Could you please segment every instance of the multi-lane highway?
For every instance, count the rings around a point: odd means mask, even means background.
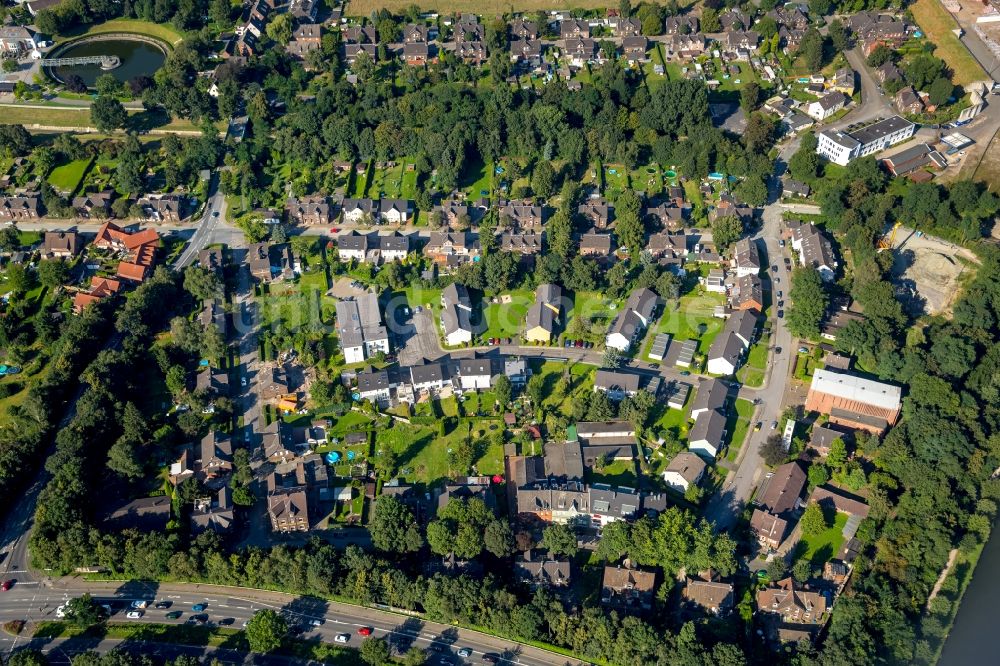
[[[260,609],[272,609],[282,614],[295,634],[333,644],[338,635],[349,635],[346,646],[357,648],[365,637],[360,632],[370,631],[372,636],[385,638],[400,654],[413,646],[427,650],[431,663],[482,663],[484,655],[492,655],[501,662],[543,666],[559,666],[582,663],[548,651],[500,639],[477,632],[425,621],[415,617],[321,600],[265,591],[192,584],[118,583],[92,583],[76,580],[60,580],[51,585],[24,585],[17,582],[10,591],[0,593],[0,621],[27,619],[36,622],[57,619],[57,609],[69,599],[88,591],[98,603],[112,606],[111,622],[177,624],[192,622],[192,615],[207,615],[209,625],[239,629]],[[132,601],[144,600],[149,603],[140,619],[126,619]],[[31,642],[23,638],[4,636],[0,641],[0,649],[7,651]],[[464,648],[472,653],[464,661],[457,652]],[[205,604],[205,610],[198,612],[192,611],[194,604]],[[180,618],[170,619],[166,614],[181,611]],[[155,608],[156,602],[165,602],[168,608]],[[59,648],[64,651],[73,647],[62,644]],[[108,650],[117,644],[112,641],[107,643]]]

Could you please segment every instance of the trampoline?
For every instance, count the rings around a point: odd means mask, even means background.
[[[336,451],[332,451],[326,454],[326,459],[327,463],[331,464],[335,464],[340,461],[341,457],[340,453]]]
[[[673,170],[667,170],[666,172],[665,170],[665,175],[669,178],[674,179],[677,175],[677,173]]]
[[[346,457],[348,461],[352,461],[355,459],[356,455],[355,451],[347,451],[346,456]]]
[[[361,398],[360,393],[356,392],[351,393],[352,400],[356,401],[360,401]]]

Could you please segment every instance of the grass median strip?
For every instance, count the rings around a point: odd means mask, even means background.
[[[953,80],[955,84],[962,85],[989,78],[980,65],[953,31],[959,27],[956,21],[938,0],[918,0],[910,6],[914,20],[936,46],[934,54],[942,59],[953,72]]]

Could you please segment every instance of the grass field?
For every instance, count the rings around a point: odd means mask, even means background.
[[[706,292],[699,287],[695,291],[680,297],[677,310],[668,308],[661,317],[656,331],[670,333],[678,340],[699,339],[698,353],[705,355],[724,324],[724,320],[714,317],[714,307],[723,304],[723,295]]]
[[[517,290],[503,296],[510,296],[511,303],[496,303],[484,304],[482,315],[486,329],[480,337],[507,337],[518,338],[523,329],[526,313],[534,301],[534,294],[527,290]]]
[[[765,336],[751,347],[745,365],[738,370],[736,376],[745,385],[758,387],[763,384],[767,363],[768,353],[769,337]]]
[[[450,14],[464,13],[497,14],[504,12],[525,12],[578,9],[597,9],[604,10],[610,6],[607,0],[574,0],[570,2],[566,0],[515,0],[502,6],[494,5],[484,5],[474,0],[428,0],[419,4],[421,10],[427,12],[433,11]],[[345,15],[367,17],[375,10],[387,9],[396,14],[405,14],[408,7],[414,4],[409,0],[351,0],[346,4]],[[680,0],[677,4],[681,9],[695,5],[694,0]]]
[[[30,130],[35,126],[65,128],[92,128],[89,108],[83,107],[47,106],[39,104],[28,105],[14,104],[0,104],[0,112],[3,116],[4,122],[10,124],[21,124]],[[129,116],[131,129],[176,131],[177,132],[198,132],[201,128],[186,120],[173,120],[161,113],[142,110],[129,110]]]
[[[85,36],[100,34],[119,32],[131,33],[150,36],[164,41],[171,45],[176,45],[182,41],[182,35],[166,24],[161,24],[139,20],[129,19],[114,19],[99,24],[91,25],[84,29],[74,30],[55,39],[57,43]]]
[[[847,514],[838,512],[832,525],[818,535],[808,537],[803,535],[796,547],[796,553],[801,553],[801,557],[809,560],[815,565],[821,566],[826,561],[836,556],[843,542],[843,529],[847,521]]]
[[[929,40],[937,46],[933,54],[944,60],[953,73],[953,83],[961,85],[989,78],[980,65],[952,31],[959,27],[956,21],[938,0],[918,0],[908,7],[916,22],[924,32]]]
[[[753,405],[750,401],[738,398],[735,402],[735,408],[727,419],[727,432],[730,436],[726,458],[731,461],[735,461],[744,442],[750,426],[750,422],[754,409]]]
[[[90,158],[73,161],[55,168],[49,174],[47,180],[55,189],[67,194],[71,194],[76,191],[92,161]]]

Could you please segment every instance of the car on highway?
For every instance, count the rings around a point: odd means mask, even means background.
[[[168,619],[178,619],[182,616],[182,612],[180,611],[173,611],[166,613],[165,617]]]
[[[207,607],[207,604],[203,603],[197,603],[192,606],[191,610],[195,612],[200,612],[204,611]]]
[[[148,606],[148,602],[145,600],[134,600],[130,605],[132,609],[144,609]]]
[[[357,631],[358,634],[362,636],[367,636],[365,637],[372,635],[373,629],[369,627],[360,627]]]
[[[773,421],[771,425],[771,429],[773,430],[777,428],[778,424],[778,421]]]
[[[171,601],[158,601],[154,606],[154,608],[159,609],[167,609],[171,607],[172,603]]]
[[[499,662],[499,658],[495,655],[489,654],[484,654],[481,660],[485,663],[495,664]]]
[[[219,620],[218,624],[221,626],[230,626],[234,624],[235,622],[235,618],[226,618]]]
[[[310,621],[310,625],[315,627],[322,626],[324,623],[323,619],[317,618]]]
[[[343,633],[337,634],[334,638],[335,643],[348,643],[351,637],[350,633]]]
[[[190,617],[189,616],[188,623],[204,624],[208,622],[208,614],[197,614]]]
[[[466,658],[472,656],[472,649],[465,647],[458,649],[457,654],[459,657]]]
[[[0,590],[5,591],[9,591],[13,586],[15,582],[13,579],[3,581],[0,585]]]
[[[143,617],[143,612],[140,610],[132,610],[127,613],[126,616],[129,619],[139,619]]]

